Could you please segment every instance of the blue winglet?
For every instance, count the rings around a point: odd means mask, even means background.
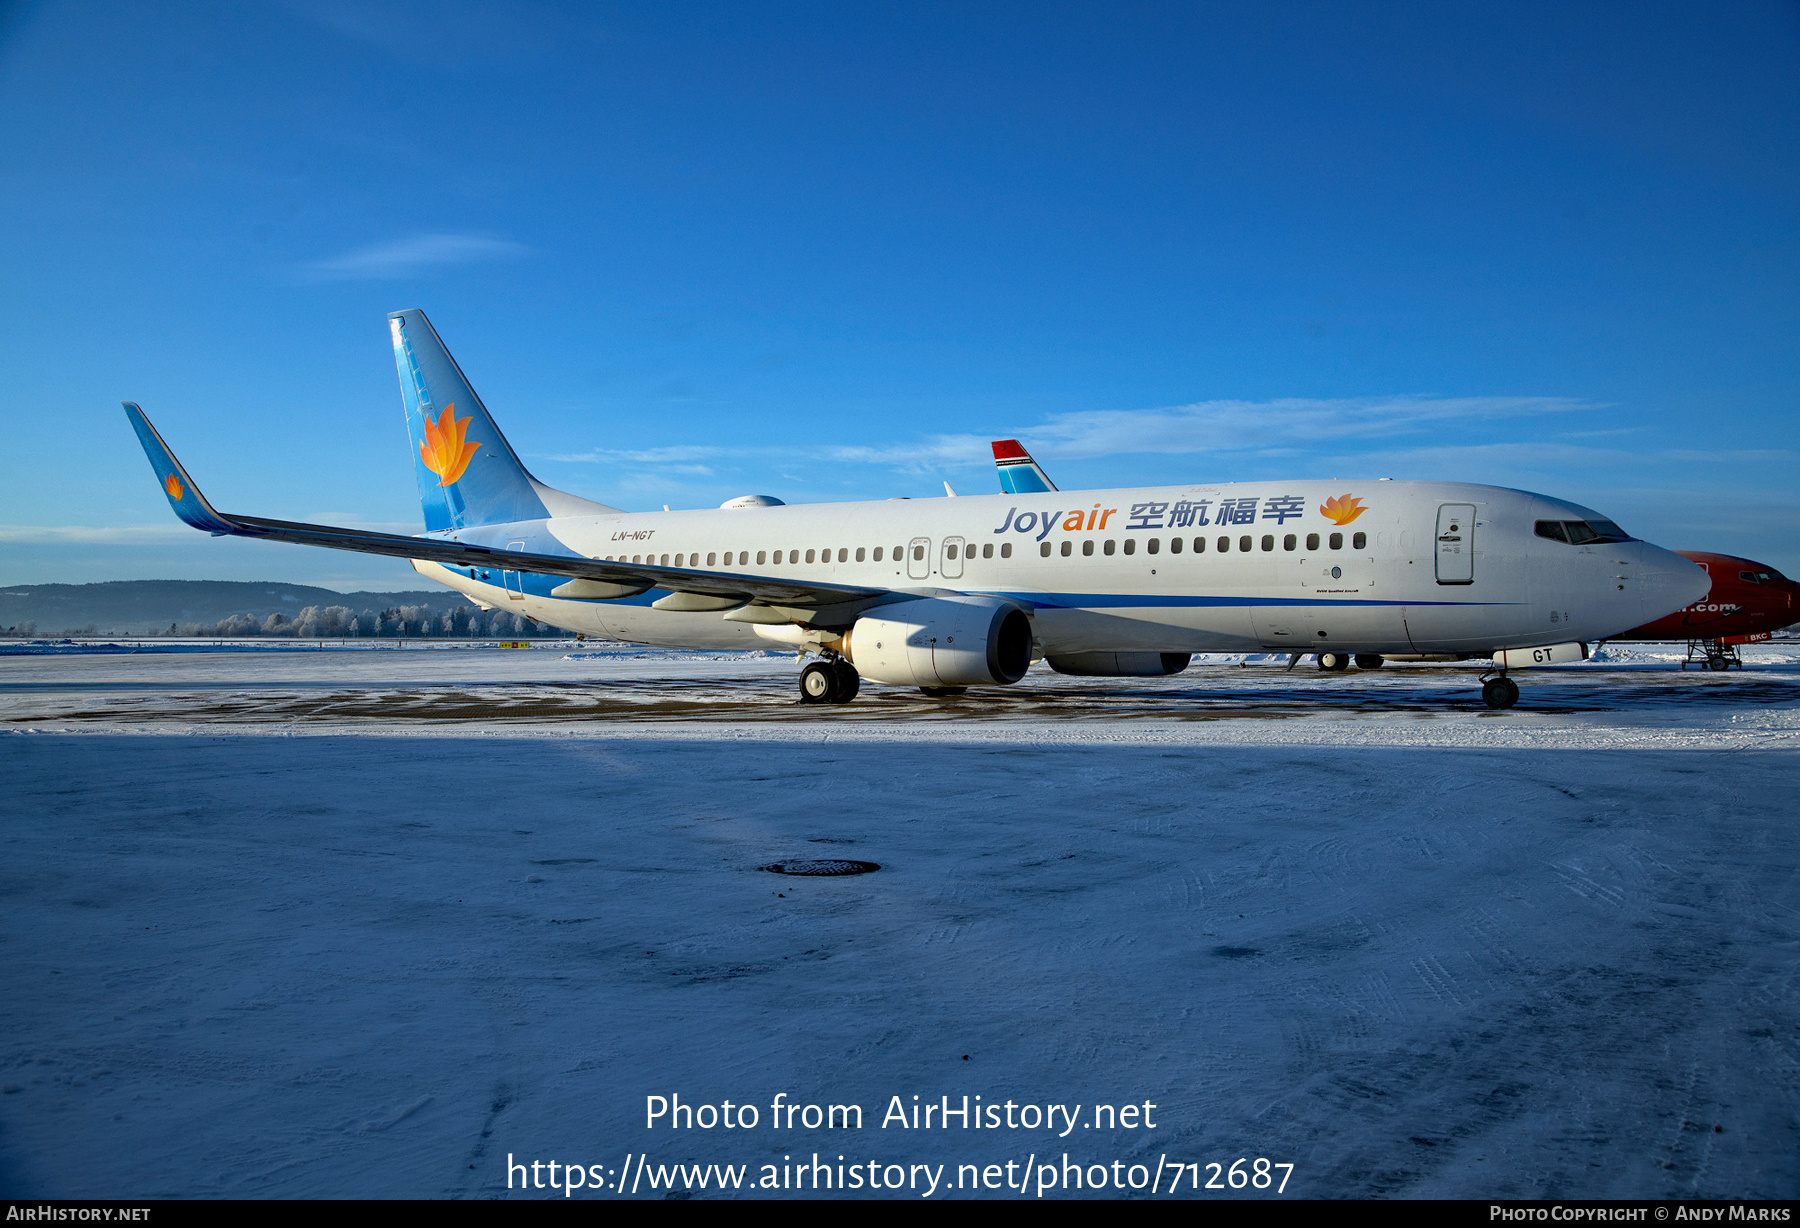
[[[239,527],[216,512],[201,493],[137,404],[129,402],[121,402],[175,514],[189,526],[218,535],[232,534],[239,531]]]

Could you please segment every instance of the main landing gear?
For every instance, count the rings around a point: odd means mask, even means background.
[[[1380,654],[1370,653],[1361,653],[1351,654],[1334,651],[1327,651],[1314,654],[1316,663],[1319,669],[1326,672],[1343,672],[1353,663],[1360,670],[1369,670],[1381,668],[1385,663],[1385,657]],[[1296,662],[1299,654],[1294,654]]]
[[[840,658],[812,662],[805,666],[800,675],[800,702],[809,704],[836,703],[848,703],[856,697],[860,688],[860,676],[852,665]]]

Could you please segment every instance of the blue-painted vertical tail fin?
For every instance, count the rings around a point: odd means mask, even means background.
[[[991,443],[1001,487],[1004,492],[1015,494],[1055,492],[1057,488],[1018,440],[1000,440]]]
[[[538,482],[522,464],[422,311],[409,309],[389,314],[390,328],[426,528],[437,531],[614,509],[558,492]]]

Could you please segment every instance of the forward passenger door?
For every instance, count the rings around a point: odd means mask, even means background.
[[[1473,579],[1473,540],[1476,508],[1472,505],[1460,504],[1440,505],[1438,514],[1435,556],[1436,581],[1440,584],[1470,584]]]

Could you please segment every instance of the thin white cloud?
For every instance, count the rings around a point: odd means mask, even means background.
[[[1409,472],[1463,472],[1467,471],[1542,472],[1595,471],[1622,467],[1637,470],[1666,465],[1717,465],[1742,466],[1767,462],[1785,462],[1792,456],[1788,450],[1722,450],[1656,448],[1590,447],[1558,440],[1552,447],[1543,443],[1513,440],[1494,443],[1427,446],[1345,453],[1322,458],[1315,464],[1385,466]],[[1744,480],[1751,476],[1740,471],[1733,476]]]
[[[692,464],[699,461],[723,456],[748,454],[748,450],[736,453],[718,446],[676,446],[638,450],[615,450],[597,449],[582,453],[566,454],[546,454],[544,459],[559,462],[608,464]]]
[[[813,447],[767,447],[674,446],[637,450],[598,450],[548,456],[554,461],[611,465],[646,465],[681,472],[680,466],[721,459],[789,464],[802,460],[882,467],[912,475],[981,468],[991,464],[990,439],[1017,436],[1038,457],[1047,461],[1147,454],[1241,454],[1262,459],[1305,457],[1325,441],[1386,440],[1432,432],[1455,434],[1462,425],[1594,412],[1601,407],[1572,397],[1460,397],[1397,396],[1335,399],[1222,400],[1140,410],[1096,411],[1054,415],[1032,425],[1009,425],[990,434],[946,434],[886,443]]]
[[[429,268],[525,256],[531,249],[513,241],[466,234],[423,234],[409,238],[362,248],[305,266],[305,275],[312,280],[368,280],[403,278]]]
[[[168,524],[113,526],[41,526],[0,524],[0,544],[43,545],[63,544],[156,546],[198,544],[209,540],[206,535],[172,519]],[[321,523],[378,532],[412,535],[420,531],[418,523],[364,521],[353,515],[327,513],[305,517],[307,523]]]
[[[114,526],[50,526],[0,525],[0,543],[21,544],[139,545],[164,545],[190,542],[202,538],[192,529],[178,523],[166,525]]]
[[[1096,411],[1055,415],[1021,434],[1029,449],[1050,457],[1084,458],[1139,453],[1179,454],[1259,451],[1331,440],[1390,437],[1463,423],[1592,411],[1597,406],[1579,399],[1562,397],[1476,397],[1442,398],[1399,396],[1327,399],[1286,398],[1261,402],[1224,400],[1148,410]]]
[[[919,441],[871,446],[836,446],[825,449],[824,456],[833,461],[887,466],[909,472],[935,471],[942,468],[992,463],[988,437],[979,435],[937,435]]]

